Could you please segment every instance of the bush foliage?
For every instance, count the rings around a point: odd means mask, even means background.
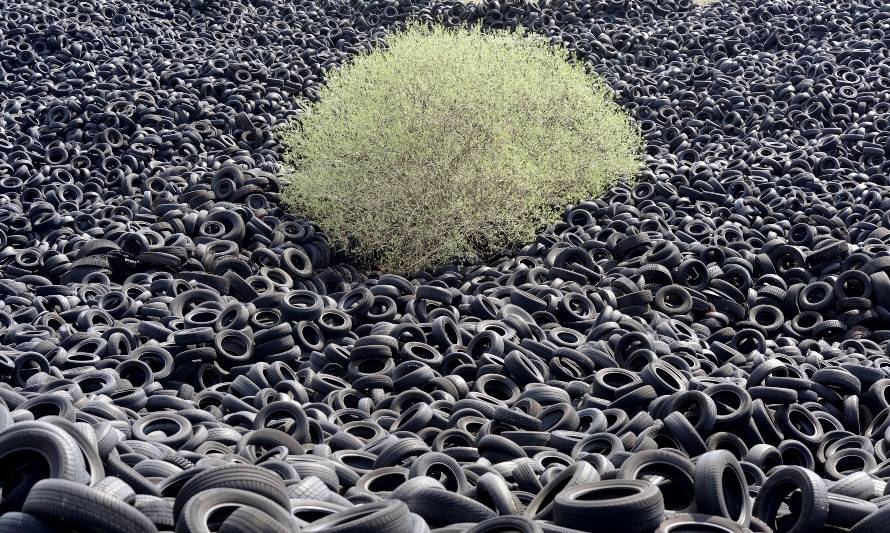
[[[565,205],[596,196],[618,178],[632,176],[640,166],[641,137],[602,80],[571,59],[566,49],[550,46],[542,37],[476,28],[459,30],[411,24],[403,31],[388,36],[385,47],[360,55],[330,75],[316,102],[306,102],[304,112],[282,130],[287,166],[283,198],[295,209],[316,221],[342,247],[384,271],[406,273],[454,260],[471,260],[532,239],[541,227],[557,219]]]

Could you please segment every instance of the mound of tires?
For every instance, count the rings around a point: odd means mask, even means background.
[[[883,532],[890,521],[890,161],[890,7],[881,0],[719,0],[705,8],[684,0],[506,2],[283,0],[1,0],[0,31],[0,532],[76,530],[136,532],[461,532],[680,531]],[[336,257],[319,227],[279,206],[275,126],[297,115],[296,96],[313,97],[327,70],[371,47],[411,17],[451,25],[479,22],[493,28],[522,26],[567,45],[603,74],[639,122],[647,142],[647,168],[639,180],[567,210],[565,218],[516,254],[483,265],[445,267],[408,278],[385,274],[368,278]]]

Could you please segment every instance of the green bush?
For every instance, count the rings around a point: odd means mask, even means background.
[[[316,102],[306,104],[299,118],[284,127],[281,136],[287,157],[283,199],[300,213],[315,220],[341,247],[385,271],[406,273],[453,260],[471,260],[533,239],[540,228],[558,218],[565,205],[594,197],[620,177],[632,176],[640,166],[641,137],[602,81],[571,60],[566,49],[553,47],[539,36],[471,30],[451,30],[414,24],[386,39],[386,47],[359,56],[331,73]]]

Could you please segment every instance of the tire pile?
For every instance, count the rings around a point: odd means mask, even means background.
[[[819,531],[883,532],[890,521],[890,161],[890,4],[877,0],[719,0],[705,9],[685,0],[637,0],[525,2],[212,0],[2,0],[0,44],[0,531],[352,532]],[[334,256],[320,228],[279,206],[277,125],[297,115],[296,96],[313,97],[327,70],[376,43],[411,17],[453,25],[480,22],[494,28],[523,26],[568,45],[604,75],[639,122],[647,142],[647,168],[638,182],[576,206],[517,254],[483,265],[368,278]]]

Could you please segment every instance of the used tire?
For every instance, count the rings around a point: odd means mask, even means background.
[[[299,533],[300,529],[296,520],[290,512],[275,502],[263,496],[246,491],[230,488],[211,488],[203,491],[190,498],[185,504],[176,521],[176,533],[207,533],[219,527],[209,523],[213,516],[214,512],[222,507],[241,507],[246,506],[254,508],[271,517],[277,523],[279,531],[283,533]]]
[[[748,494],[748,485],[744,474],[737,460],[730,452],[723,450],[718,450],[702,454],[695,463],[695,500],[697,512],[726,518],[744,527],[749,526],[752,509],[752,504]]]
[[[821,530],[827,520],[829,509],[828,492],[822,480],[814,473],[799,466],[783,466],[775,469],[767,478],[760,489],[754,503],[753,514],[775,531],[794,533],[808,533]],[[799,513],[780,526],[777,522],[780,505],[795,491],[800,491]]]
[[[329,515],[313,522],[301,530],[304,533],[399,533],[411,530],[411,520],[409,510],[405,503],[395,500],[389,500],[364,504]]]
[[[157,533],[157,528],[149,519],[135,508],[109,495],[76,482],[60,479],[46,479],[36,483],[29,493],[23,507],[24,512],[55,521],[73,528],[87,528],[114,533]]]
[[[557,525],[574,528],[584,531],[621,531],[631,533],[640,533],[654,529],[660,522],[664,513],[664,501],[661,493],[655,485],[648,481],[636,480],[605,480],[569,487],[558,494],[553,505],[554,520]]]
[[[742,527],[734,521],[722,517],[696,513],[692,514],[680,513],[664,520],[655,531],[655,533],[745,533],[751,530]]]

